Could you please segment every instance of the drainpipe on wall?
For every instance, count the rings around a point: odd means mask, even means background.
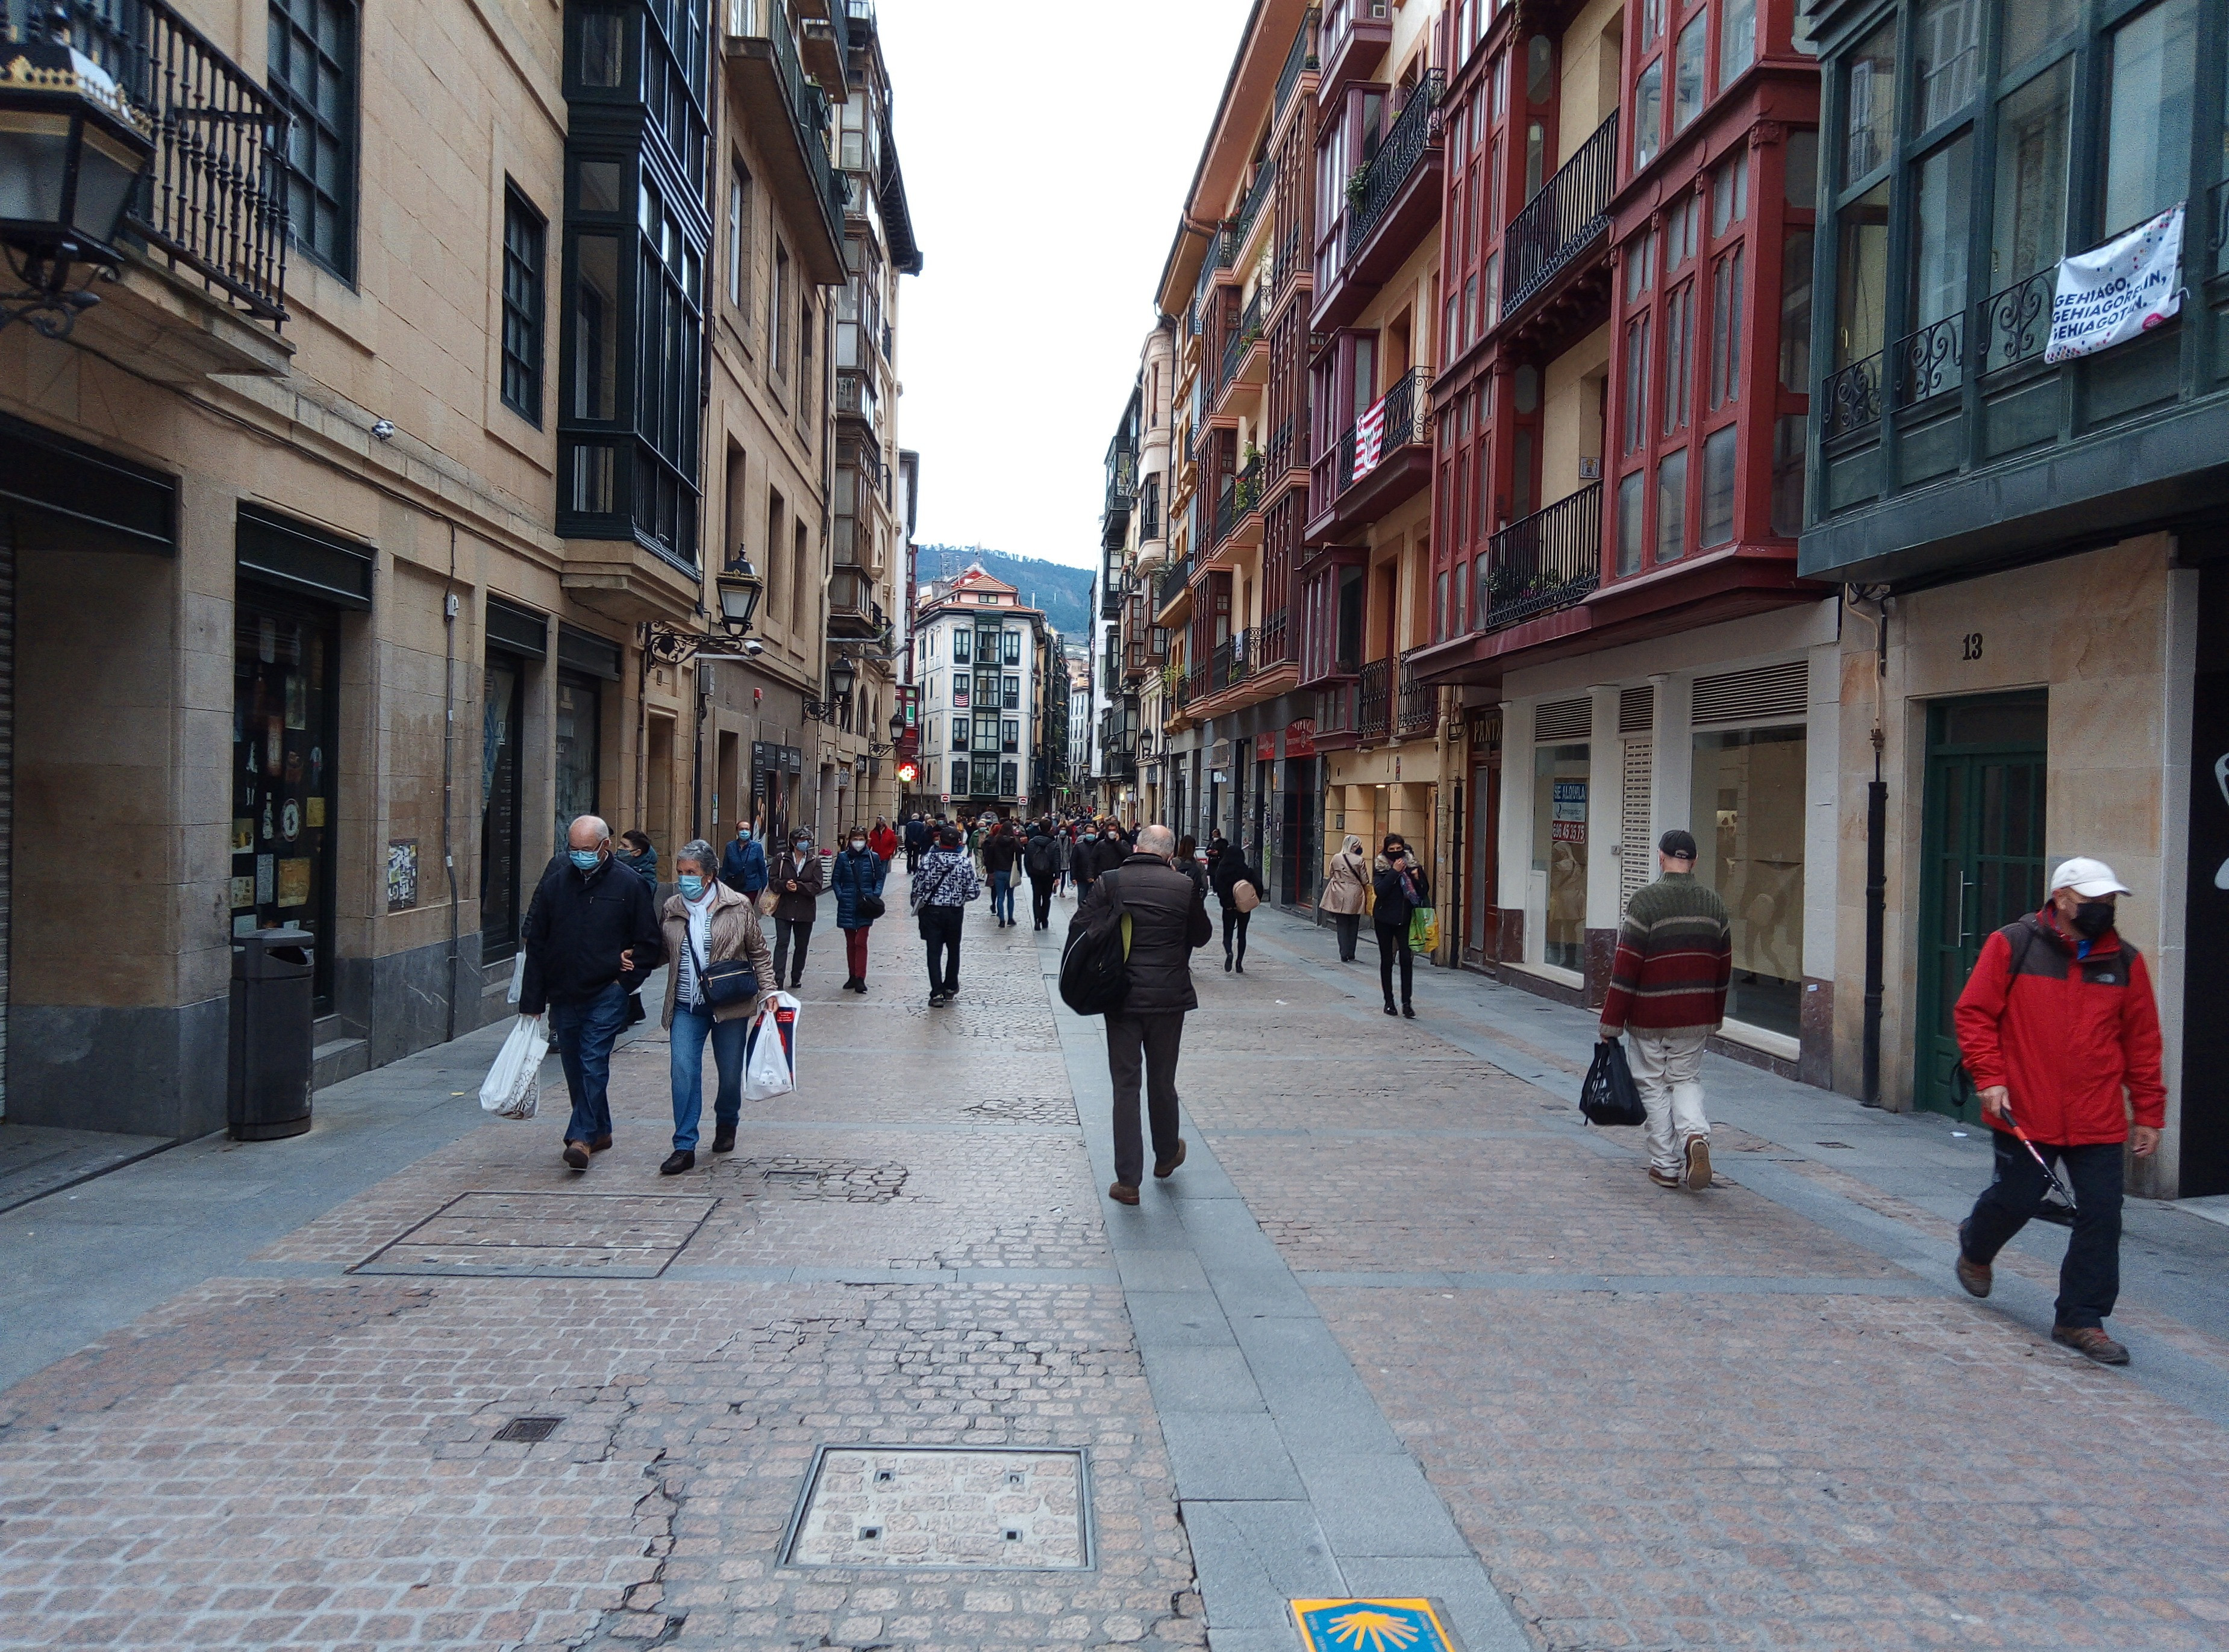
[[[1872,625],[1874,635],[1873,716],[1870,736],[1874,759],[1874,775],[1867,788],[1866,868],[1865,937],[1865,972],[1861,1047],[1861,1101],[1866,1108],[1881,1107],[1881,1031],[1885,989],[1885,937],[1887,787],[1884,776],[1885,728],[1883,706],[1886,666],[1885,586],[1852,586],[1845,587],[1849,609]],[[1873,613],[1868,617],[1859,604],[1872,602]]]
[[[460,910],[452,838],[453,784],[455,625],[460,605],[455,592],[457,545],[456,522],[447,521],[450,569],[443,602],[445,648],[443,770],[441,829],[443,861],[449,896],[449,932],[446,998],[446,1041],[453,1041],[457,1035],[458,975],[460,934]]]

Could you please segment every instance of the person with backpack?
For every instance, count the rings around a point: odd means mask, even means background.
[[[1049,915],[1055,887],[1061,871],[1058,845],[1045,821],[1034,822],[1023,852],[1023,868],[1031,887],[1034,931],[1049,929]]]
[[[2045,906],[1989,936],[1953,1012],[1957,1041],[1995,1147],[1995,1176],[1958,1230],[1957,1279],[1976,1298],[1991,1293],[1994,1256],[2039,1212],[2053,1181],[2046,1162],[2057,1162],[2072,1185],[2072,1232],[2062,1265],[2051,1338],[2100,1364],[2127,1364],[2129,1352],[2103,1328],[2117,1298],[2124,1155],[2147,1158],[2157,1149],[2166,1113],[2159,1015],[2145,962],[2115,929],[2117,897],[2131,893],[2102,861],[2076,856],[2056,868]]]
[[[912,881],[912,906],[927,946],[930,1008],[947,1006],[958,995],[960,945],[965,906],[980,895],[983,888],[964,846],[964,835],[957,824],[946,824],[940,831],[937,845],[924,856],[921,870]]]
[[[1409,934],[1410,919],[1416,908],[1429,905],[1429,887],[1424,871],[1410,855],[1404,840],[1397,834],[1388,834],[1382,842],[1381,852],[1374,862],[1372,917],[1378,949],[1384,1014],[1415,1018],[1412,999],[1414,955]],[[1402,997],[1397,1011],[1391,980],[1397,958]]]
[[[1239,843],[1227,843],[1209,879],[1220,906],[1225,971],[1243,974],[1247,931],[1253,905],[1258,905],[1262,883],[1261,873],[1248,861]],[[1249,896],[1242,898],[1237,892],[1241,885],[1248,886]]]
[[[866,991],[867,943],[870,924],[883,913],[883,890],[889,867],[885,859],[874,850],[870,836],[855,826],[844,848],[832,858],[828,885],[837,896],[837,924],[845,938],[849,974],[842,989],[864,995]]]
[[[1142,1079],[1154,1153],[1154,1175],[1166,1180],[1184,1162],[1187,1148],[1179,1131],[1179,1100],[1175,1080],[1185,1014],[1198,1007],[1188,959],[1191,951],[1211,942],[1215,932],[1200,887],[1174,866],[1175,836],[1169,828],[1156,823],[1140,831],[1136,850],[1096,878],[1091,894],[1079,905],[1063,953],[1061,986],[1072,1008],[1070,962],[1101,965],[1120,981],[1114,1001],[1103,1007],[1113,1100],[1115,1176],[1108,1195],[1120,1205],[1138,1205],[1145,1157],[1139,1109]]]
[[[998,926],[1012,926],[1015,924],[1013,893],[1017,864],[1021,857],[1021,844],[1011,825],[1002,821],[995,823],[984,841],[981,852],[983,868],[989,876],[994,922]]]
[[[1660,1187],[1701,1191],[1712,1186],[1712,1172],[1700,1068],[1706,1040],[1722,1024],[1732,968],[1728,910],[1716,892],[1693,876],[1698,846],[1692,833],[1673,828],[1659,842],[1660,878],[1634,893],[1621,926],[1609,988],[1600,1014],[1600,1039],[1609,1043],[1631,1030],[1631,1068],[1647,1116],[1645,1133],[1651,1161],[1648,1176]]]

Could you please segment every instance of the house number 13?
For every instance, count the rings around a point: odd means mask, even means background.
[[[1965,635],[1962,639],[1962,659],[1969,662],[1982,659],[1983,652],[1983,635],[1978,631]]]

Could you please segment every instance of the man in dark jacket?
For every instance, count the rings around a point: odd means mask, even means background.
[[[748,820],[737,822],[737,833],[723,852],[720,871],[721,882],[755,900],[766,887],[769,877],[764,847],[751,833]]]
[[[1211,942],[1214,932],[1199,885],[1172,865],[1175,839],[1167,826],[1153,825],[1140,832],[1137,850],[1098,876],[1070,925],[1087,926],[1118,900],[1131,923],[1124,1007],[1105,1016],[1113,1104],[1116,1177],[1108,1197],[1125,1205],[1137,1205],[1144,1162],[1139,1106],[1142,1073],[1155,1156],[1154,1175],[1166,1179],[1184,1162],[1186,1149],[1179,1131],[1179,1103],[1175,1079],[1185,1012],[1198,1007],[1189,964],[1189,952]]]
[[[2129,1353],[2102,1327],[2117,1303],[2124,1155],[2148,1157],[2158,1145],[2165,1110],[2160,1019],[2144,960],[2114,929],[2117,897],[2129,893],[2104,861],[2077,856],[2057,868],[2044,908],[1989,936],[1954,1011],[1958,1045],[1995,1146],[1995,1176],[1960,1228],[1956,1273],[1964,1289],[1977,1297],[1990,1294],[1995,1255],[2040,1210],[2049,1186],[2044,1169],[2014,1132],[2015,1127],[2072,1181],[2076,1210],[2061,1274],[2052,1338],[2101,1364],[2126,1364]]]
[[[573,1105],[562,1157],[575,1170],[586,1170],[592,1153],[611,1146],[613,1128],[607,1093],[610,1056],[616,1037],[626,1024],[628,998],[664,960],[664,944],[650,884],[612,857],[610,828],[596,816],[581,816],[570,824],[567,856],[553,861],[536,893],[522,932],[525,956],[519,1007],[521,1015],[549,1014],[552,1040],[559,1050]]]
[[[1050,907],[1060,872],[1058,845],[1045,821],[1033,823],[1023,854],[1023,865],[1032,890],[1034,930],[1048,930]]]
[[[1017,863],[1021,858],[1021,843],[1012,827],[1003,821],[994,824],[981,845],[981,858],[984,869],[989,874],[994,921],[999,927],[1015,925],[1013,892]]]
[[[1071,857],[1071,874],[1075,881],[1080,909],[1082,902],[1089,899],[1093,884],[1098,874],[1100,842],[1095,826],[1086,821],[1073,847]]]
[[[904,824],[903,842],[907,857],[907,868],[909,875],[918,871],[922,857],[930,847],[932,830],[919,811],[915,811]]]

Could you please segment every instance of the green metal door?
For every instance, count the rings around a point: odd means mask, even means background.
[[[1917,963],[1918,971],[1916,1105],[1971,1122],[1979,1116],[1969,1087],[1959,1082],[1953,1008],[1989,933],[2040,906],[2044,896],[2046,702],[2042,693],[1936,702],[1929,707]]]

